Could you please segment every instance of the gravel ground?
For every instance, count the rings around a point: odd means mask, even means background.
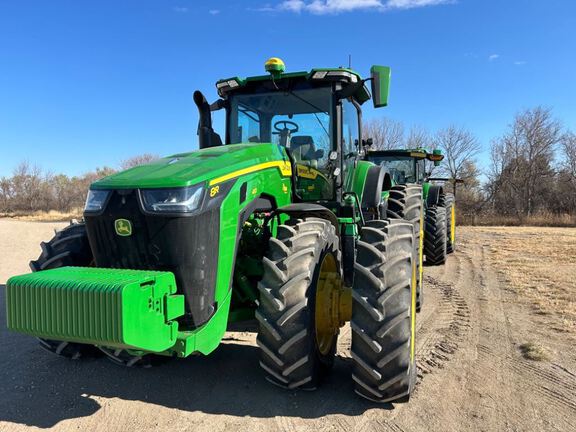
[[[61,223],[40,223],[0,219],[0,353],[0,430],[7,432],[36,429],[108,431],[157,430],[188,431],[348,431],[576,431],[576,359],[574,335],[558,315],[534,307],[534,298],[522,295],[522,289],[515,286],[516,273],[507,276],[508,261],[504,266],[498,253],[498,241],[510,242],[490,229],[460,229],[458,249],[443,267],[425,267],[426,302],[418,319],[417,354],[419,369],[419,382],[410,403],[403,405],[374,405],[355,396],[350,376],[349,327],[343,328],[334,371],[323,386],[315,392],[288,392],[268,384],[260,374],[254,332],[228,332],[223,344],[211,356],[174,360],[153,369],[123,369],[102,358],[74,362],[61,359],[40,349],[33,338],[8,332],[5,327],[4,284],[9,276],[28,271],[28,261],[40,255],[39,242],[48,240]],[[575,275],[560,278],[571,282],[567,287],[567,295],[573,302],[575,293],[576,267],[570,263],[562,269]],[[524,358],[526,344],[546,352],[545,361],[534,361]],[[553,270],[556,258],[553,251],[537,261],[547,260]],[[540,235],[541,230],[533,228],[528,235]],[[530,268],[531,260],[527,259],[519,264]],[[519,240],[518,253],[525,253]],[[553,235],[564,238],[561,230]],[[549,235],[544,241],[555,242]],[[506,228],[508,235],[516,228]]]

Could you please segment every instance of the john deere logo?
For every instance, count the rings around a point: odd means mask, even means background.
[[[118,236],[130,236],[132,233],[132,225],[130,221],[126,219],[118,219],[116,220],[115,221],[115,230]]]

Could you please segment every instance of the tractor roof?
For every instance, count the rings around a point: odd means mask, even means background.
[[[298,72],[282,73],[254,76],[244,78],[234,77],[218,80],[216,85],[219,95],[225,99],[230,93],[239,92],[244,93],[254,91],[261,88],[268,83],[270,84],[270,92],[275,90],[274,82],[278,87],[285,83],[308,82],[319,85],[331,82],[340,82],[345,86],[358,83],[362,80],[361,76],[354,70],[346,68],[316,68],[309,71],[302,71]],[[370,99],[370,94],[365,86],[361,86],[353,96],[356,101],[361,104]]]
[[[399,149],[377,150],[369,150],[367,153],[382,156],[404,156],[420,158],[425,158],[428,153],[426,149],[420,148],[415,149]]]
[[[418,159],[442,160],[444,157],[439,150],[434,150],[431,152],[423,148],[416,148],[414,149],[400,149],[378,150],[368,150],[368,159],[371,155],[376,156],[405,157],[410,157]]]

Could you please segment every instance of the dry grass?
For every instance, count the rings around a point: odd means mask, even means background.
[[[546,361],[550,360],[550,355],[548,351],[544,348],[532,342],[527,342],[529,343],[524,343],[519,346],[519,349],[524,358],[535,361]]]
[[[1,217],[11,218],[16,220],[38,222],[53,222],[68,221],[72,219],[81,219],[83,213],[82,209],[76,209],[70,212],[66,212],[50,211],[46,212],[42,211],[38,211],[30,213],[20,213],[0,214],[0,218]]]
[[[540,212],[540,213],[527,217],[520,218],[515,216],[506,216],[489,214],[469,215],[458,215],[458,225],[484,226],[519,226],[550,227],[576,227],[576,214],[557,214],[546,212]]]
[[[533,304],[535,313],[550,316],[552,328],[558,331],[576,333],[576,228],[555,228],[519,227],[515,228],[497,227],[469,227],[469,232],[481,233],[490,239],[489,247],[491,263],[510,287]]]

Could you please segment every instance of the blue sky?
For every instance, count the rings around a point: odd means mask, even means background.
[[[549,106],[566,127],[576,131],[576,1],[570,0],[315,0],[252,0],[248,1],[156,0],[118,1],[0,0],[0,176],[8,175],[19,162],[26,159],[49,171],[78,174],[103,165],[116,166],[120,160],[145,152],[165,155],[197,148],[197,113],[191,97],[194,89],[202,89],[210,100],[216,99],[214,82],[221,77],[262,74],[264,61],[270,56],[281,56],[290,71],[347,65],[349,53],[352,57],[353,68],[367,75],[371,64],[383,64],[393,67],[390,107],[376,111],[366,107],[366,117],[385,115],[408,125],[420,125],[432,131],[452,123],[470,128],[487,149],[491,138],[501,134],[518,110],[539,105]]]

